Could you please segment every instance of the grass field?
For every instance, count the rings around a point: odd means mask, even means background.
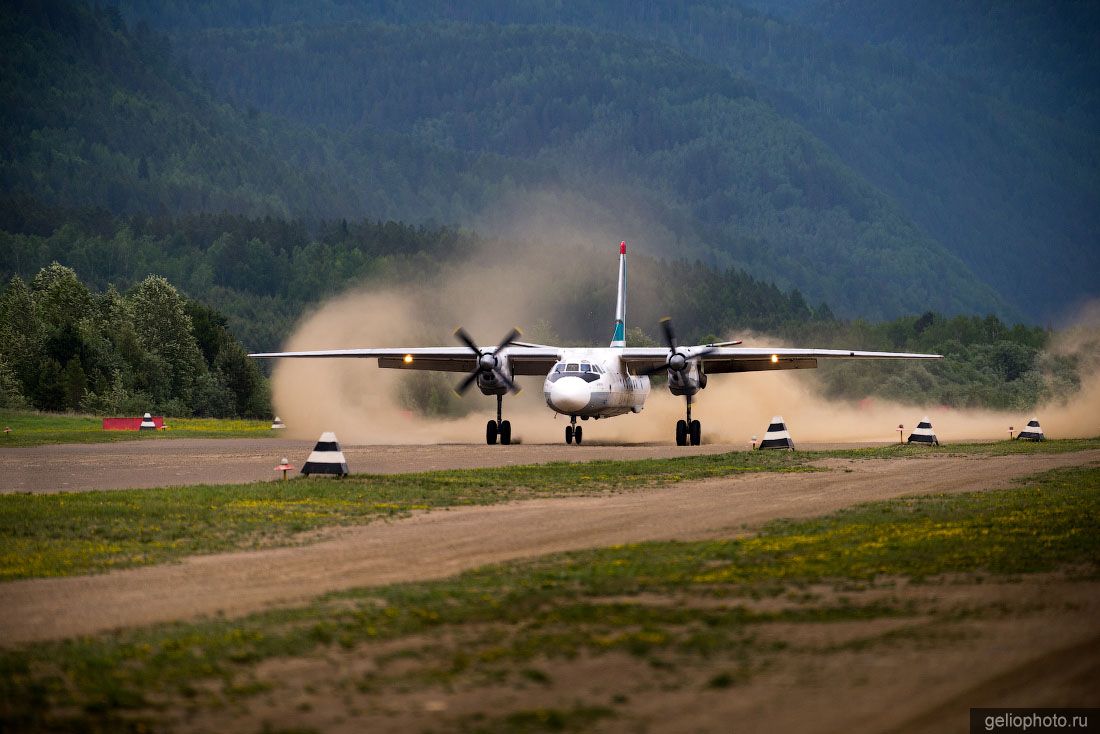
[[[1004,490],[869,503],[818,519],[771,523],[755,536],[736,540],[648,543],[572,553],[479,569],[448,580],[355,590],[327,595],[306,606],[274,610],[238,619],[182,623],[27,647],[0,654],[0,723],[6,731],[73,727],[88,731],[132,729],[181,712],[236,706],[271,690],[272,683],[258,672],[267,661],[317,659],[323,671],[347,670],[332,680],[332,696],[403,696],[427,689],[468,690],[483,686],[552,686],[554,661],[620,655],[654,671],[675,671],[662,685],[721,689],[743,685],[787,652],[790,629],[848,621],[901,621],[885,635],[870,628],[852,646],[892,645],[906,639],[935,640],[948,620],[1014,613],[997,605],[920,605],[888,592],[902,582],[934,583],[978,576],[1022,578],[1031,573],[1065,571],[1071,579],[1096,579],[1100,563],[1100,468],[1057,470]],[[498,713],[452,725],[473,730],[536,731],[583,729],[597,719],[625,714],[628,697],[618,695],[607,702],[578,701],[572,708]],[[847,645],[815,648],[819,655],[853,647]],[[789,631],[781,637],[768,632],[778,624]],[[884,592],[870,598],[859,594],[868,588]],[[318,692],[314,679],[302,690]],[[333,663],[347,655],[347,669]]]
[[[259,438],[276,436],[278,432],[270,430],[271,421],[195,418],[166,418],[166,431],[106,431],[102,429],[102,416],[54,414],[20,411],[0,411],[0,430],[7,426],[12,429],[10,433],[0,433],[0,447],[24,447],[68,443],[103,443],[139,440],[158,440],[171,437],[206,438]]]

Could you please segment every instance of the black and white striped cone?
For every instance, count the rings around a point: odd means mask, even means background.
[[[344,477],[349,474],[347,462],[334,433],[325,431],[321,436],[300,472],[302,475],[321,474],[329,474]]]
[[[285,429],[285,425],[279,416],[275,416],[275,417],[271,426],[273,430]]]
[[[774,416],[769,425],[763,440],[759,444],[758,449],[782,449],[795,450],[793,442],[782,417],[780,416]]]
[[[929,418],[925,416],[910,435],[907,440],[908,444],[917,443],[932,445],[939,445],[938,439],[934,432],[931,424]]]
[[[1038,419],[1033,417],[1029,421],[1026,427],[1016,436],[1017,440],[1038,441],[1045,441],[1045,436],[1043,430],[1040,425]]]
[[[156,430],[156,426],[154,422],[150,413],[146,412],[143,416],[143,418],[139,428],[139,430]]]

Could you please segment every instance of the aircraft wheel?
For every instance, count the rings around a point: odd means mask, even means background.
[[[582,426],[577,426],[574,431],[574,440],[577,445],[580,445],[582,441]]]
[[[697,446],[701,444],[701,423],[697,420],[692,420],[689,426],[690,445]]]
[[[677,421],[676,428],[676,444],[679,446],[683,446],[687,445],[688,431],[688,427],[686,421],[681,419]]]
[[[572,444],[574,437],[574,427],[571,425],[567,425],[565,429],[565,440],[567,444]]]
[[[499,437],[501,445],[510,445],[511,441],[511,428],[510,421],[504,419],[499,427]]]
[[[491,420],[487,422],[486,429],[486,443],[489,445],[494,445],[497,443],[498,433],[497,421]]]

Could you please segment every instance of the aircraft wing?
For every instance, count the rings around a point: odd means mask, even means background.
[[[476,366],[476,355],[465,347],[410,347],[406,348],[377,348],[324,350],[249,354],[255,358],[345,358],[376,359],[379,367],[387,368],[452,372],[472,372]],[[519,346],[509,346],[502,354],[509,362],[513,375],[536,375],[545,376],[560,358],[561,350],[554,347],[539,346],[535,347]],[[492,347],[482,350],[487,354],[492,354],[497,350]]]
[[[709,347],[701,346],[680,347],[680,352],[690,359],[697,354],[703,353],[698,359],[702,361],[706,374],[794,369],[817,368],[819,359],[901,359],[910,360],[943,359],[942,355],[932,354],[884,352],[826,349],[773,348],[761,347]],[[627,348],[623,350],[622,362],[631,372],[636,373],[665,365],[669,355],[669,349],[662,347],[649,348]]]

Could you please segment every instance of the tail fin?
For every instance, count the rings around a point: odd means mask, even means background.
[[[625,321],[626,299],[626,244],[624,240],[620,245],[620,253],[616,315],[613,336],[610,346],[614,348],[619,347],[625,347]]]

